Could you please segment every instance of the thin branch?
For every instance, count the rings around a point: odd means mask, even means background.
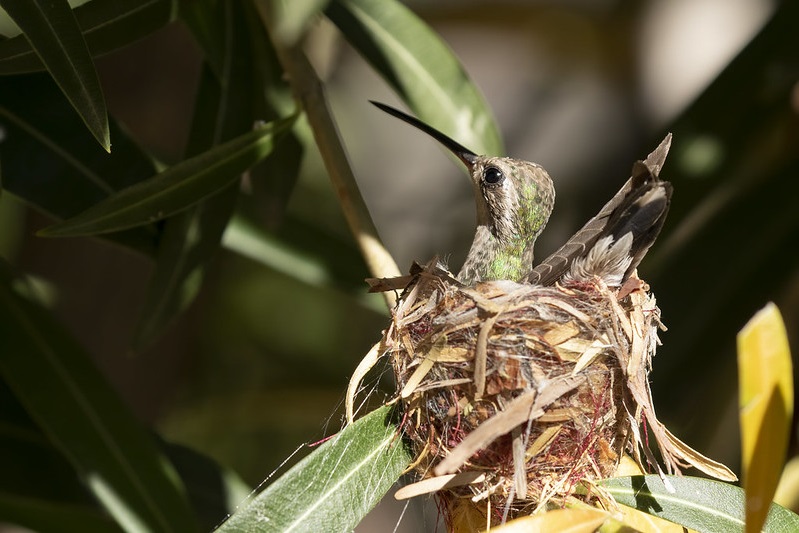
[[[349,226],[355,238],[372,276],[382,278],[399,276],[400,272],[396,263],[381,241],[359,189],[328,104],[322,83],[299,45],[286,46],[278,42],[273,42],[284,71],[288,74],[294,96],[305,111],[317,145]],[[270,8],[267,2],[261,0],[256,3],[261,18],[268,31],[273,26],[270,16]],[[393,308],[397,300],[393,292],[384,292],[384,297],[389,308]]]

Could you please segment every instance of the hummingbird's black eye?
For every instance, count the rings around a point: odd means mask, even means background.
[[[485,169],[483,175],[483,179],[484,183],[488,184],[493,185],[500,183],[504,178],[502,171],[495,167],[492,166]]]

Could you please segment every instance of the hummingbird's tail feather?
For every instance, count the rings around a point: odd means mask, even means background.
[[[632,235],[632,242],[628,252],[631,258],[630,265],[624,273],[622,281],[627,278],[642,260],[658,236],[665,221],[669,206],[672,189],[671,183],[656,180],[649,189],[645,191],[637,201],[633,203],[617,222],[609,225],[615,241],[627,235]]]
[[[532,270],[523,280],[529,284],[552,285],[571,271],[571,277],[582,278],[592,272],[603,277],[610,276],[605,280],[611,285],[617,276],[622,283],[639,264],[659,233],[665,220],[672,191],[671,185],[658,178],[672,141],[670,133],[644,161],[638,161],[633,165],[632,176],[609,202],[571,238],[559,249]],[[606,267],[610,264],[622,265],[615,256],[622,248],[613,244],[618,243],[628,234],[632,235],[627,252],[631,261],[618,273],[609,273]],[[603,257],[610,252],[613,257]]]
[[[564,281],[586,281],[591,279],[595,276],[602,278],[608,286],[618,286],[622,284],[624,275],[630,267],[632,260],[630,252],[633,241],[633,233],[627,233],[617,240],[611,234],[600,238],[590,250],[583,256],[578,257],[571,263],[570,267],[561,278]]]

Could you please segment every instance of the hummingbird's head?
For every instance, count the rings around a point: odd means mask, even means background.
[[[527,161],[503,157],[479,156],[466,163],[469,168],[474,188],[477,207],[477,225],[484,226],[501,242],[509,244],[516,243],[525,248],[540,234],[552,211],[555,193],[552,181],[547,172],[540,165]]]
[[[504,157],[480,156],[423,122],[392,107],[376,102],[372,102],[375,106],[432,136],[461,160],[469,171],[474,189],[477,208],[477,228],[471,250],[457,279],[465,283],[491,279],[521,279],[532,267],[534,242],[544,227],[552,211],[555,196],[553,184],[548,174],[541,166],[531,162]]]

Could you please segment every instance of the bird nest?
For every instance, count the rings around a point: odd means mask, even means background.
[[[402,430],[410,438],[416,457],[413,467],[423,480],[398,491],[397,498],[437,491],[450,510],[456,501],[467,499],[506,517],[527,514],[551,502],[562,503],[580,487],[595,487],[594,482],[613,475],[623,454],[629,453],[643,471],[645,463],[662,473],[639,430],[644,422],[656,440],[667,473],[677,473],[690,464],[720,479],[734,479],[734,475],[722,465],[705,458],[674,437],[655,417],[647,378],[658,341],[661,314],[646,284],[633,275],[621,288],[608,288],[600,279],[543,286],[493,280],[465,288],[435,261],[424,267],[417,267],[411,276],[377,284],[377,290],[405,286],[383,338],[354,374],[347,400],[350,413],[354,393],[367,369],[381,356],[389,356],[397,382],[397,399],[404,407]]]

